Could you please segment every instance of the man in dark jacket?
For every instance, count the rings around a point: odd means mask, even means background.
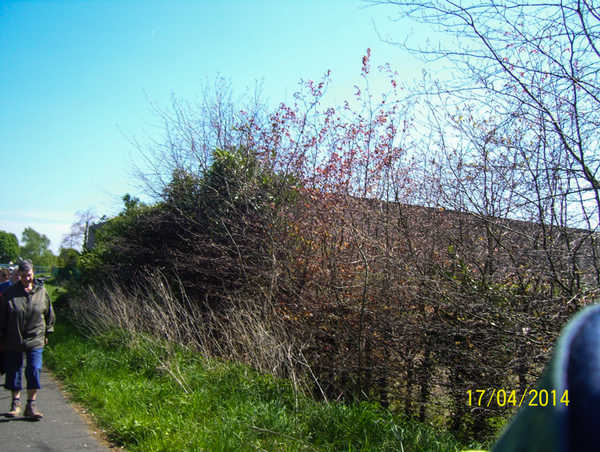
[[[53,332],[55,318],[49,295],[41,281],[34,278],[34,270],[30,261],[23,261],[18,265],[19,275],[19,281],[5,289],[0,299],[0,346],[4,348],[6,377],[4,387],[12,392],[12,402],[7,417],[18,417],[21,411],[20,397],[23,363],[23,354],[25,353],[27,361],[25,372],[27,384],[27,403],[24,416],[30,419],[38,420],[44,417],[37,409],[35,402],[37,390],[41,388],[39,379],[42,365],[42,351],[47,342],[47,335]]]

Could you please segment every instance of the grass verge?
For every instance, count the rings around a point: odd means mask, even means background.
[[[125,331],[109,331],[93,337],[83,334],[65,318],[59,318],[53,335],[44,355],[45,363],[76,401],[88,410],[113,442],[131,452],[266,451],[359,451],[450,452],[464,449],[451,435],[422,424],[397,417],[377,406],[364,403],[351,405],[317,402],[295,391],[289,382],[256,372],[247,366],[205,359],[200,355],[146,336]]]

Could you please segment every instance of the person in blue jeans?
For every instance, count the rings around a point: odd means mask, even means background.
[[[25,376],[27,384],[27,404],[23,416],[33,420],[39,420],[44,417],[37,409],[35,401],[37,392],[41,388],[40,381],[43,349],[47,342],[47,336],[52,333],[55,320],[50,297],[42,282],[34,278],[34,269],[31,261],[21,261],[18,267],[20,280],[5,289],[0,299],[0,347],[4,348],[5,366],[5,382],[4,387],[12,392],[11,407],[7,414],[8,417],[18,417],[21,412],[20,394],[22,387],[23,360],[24,354],[28,363],[25,369]]]

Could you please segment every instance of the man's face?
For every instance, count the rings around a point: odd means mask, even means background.
[[[23,271],[19,272],[19,277],[23,285],[27,287],[31,285],[33,283],[34,275],[33,270],[29,270],[27,271]]]
[[[0,283],[8,281],[10,278],[8,273],[6,273],[2,272],[1,274],[0,272]]]

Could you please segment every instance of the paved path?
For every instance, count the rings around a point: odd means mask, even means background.
[[[37,393],[37,403],[39,411],[45,415],[41,421],[31,421],[21,416],[17,418],[7,418],[5,413],[9,410],[11,399],[10,392],[0,386],[0,452],[20,452],[24,451],[41,452],[79,452],[83,451],[104,452],[114,450],[102,445],[90,430],[89,426],[82,417],[72,406],[58,386],[56,381],[44,370],[41,376],[42,389]],[[21,394],[22,403],[24,408],[27,391],[23,390]],[[1,376],[0,383],[4,384],[4,376]]]

